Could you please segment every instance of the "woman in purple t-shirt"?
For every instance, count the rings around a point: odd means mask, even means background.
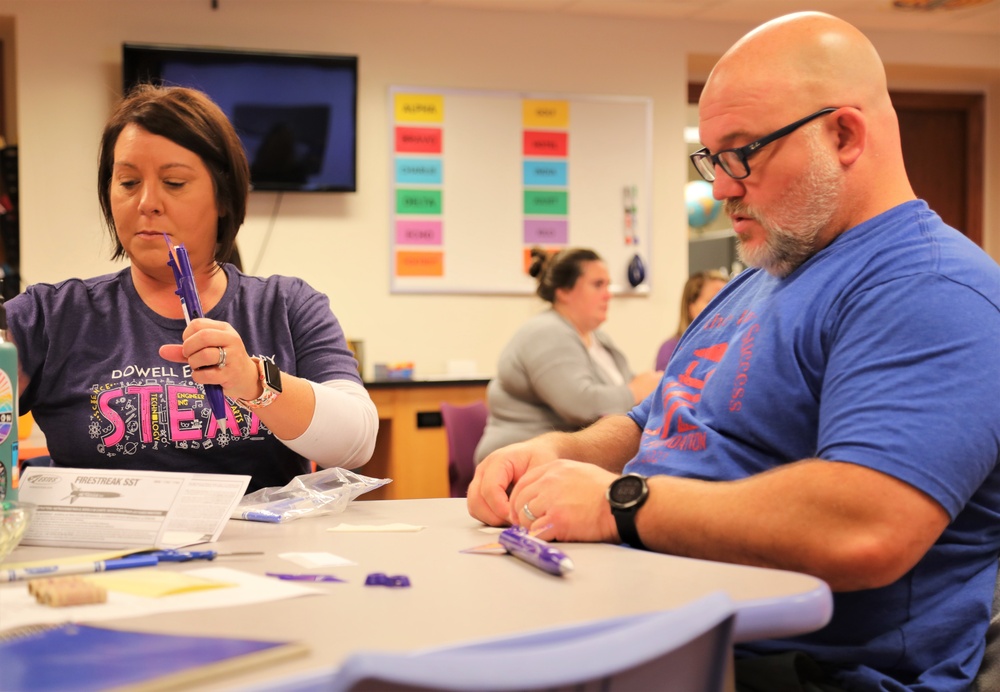
[[[105,126],[99,151],[99,202],[112,239],[114,259],[127,258],[129,267],[113,275],[32,286],[7,304],[10,333],[19,348],[21,411],[31,411],[44,432],[55,466],[219,472],[252,474],[250,489],[282,484],[310,468],[310,460],[322,466],[358,467],[371,457],[378,425],[377,416],[326,296],[295,277],[248,277],[228,263],[245,216],[250,183],[249,166],[239,138],[223,111],[203,93],[189,89],[142,85],[118,104]],[[205,317],[186,322],[167,246],[184,246]],[[213,411],[206,401],[205,386],[219,386],[226,399]]]

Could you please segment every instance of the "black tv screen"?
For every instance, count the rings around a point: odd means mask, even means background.
[[[276,191],[356,191],[357,91],[358,57],[317,54],[280,53],[127,43],[123,44],[123,93],[140,83],[193,87],[207,93],[227,114],[239,134],[250,163],[253,189]]]

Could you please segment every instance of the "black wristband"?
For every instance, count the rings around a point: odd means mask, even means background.
[[[628,474],[617,479],[610,485],[606,493],[621,541],[637,549],[647,549],[639,536],[635,522],[637,511],[647,500],[649,492],[648,485],[645,478],[637,474]]]

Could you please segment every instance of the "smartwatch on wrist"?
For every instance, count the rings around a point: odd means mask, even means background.
[[[237,399],[239,404],[251,410],[265,407],[271,404],[282,391],[280,370],[273,361],[263,356],[254,356],[250,358],[258,366],[259,380],[262,384],[263,390],[260,396],[253,400]]]
[[[645,550],[646,546],[642,542],[637,531],[635,520],[637,511],[647,500],[649,491],[646,478],[637,474],[627,474],[615,480],[609,487],[606,494],[611,510],[616,522],[617,528],[621,541],[635,548]]]

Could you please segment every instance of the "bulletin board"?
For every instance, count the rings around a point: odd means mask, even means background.
[[[399,293],[532,294],[538,283],[526,273],[530,248],[538,245],[552,252],[564,247],[586,247],[594,250],[608,263],[613,293],[648,295],[651,281],[650,254],[652,182],[652,100],[644,97],[594,96],[392,86],[389,91],[391,292]]]

